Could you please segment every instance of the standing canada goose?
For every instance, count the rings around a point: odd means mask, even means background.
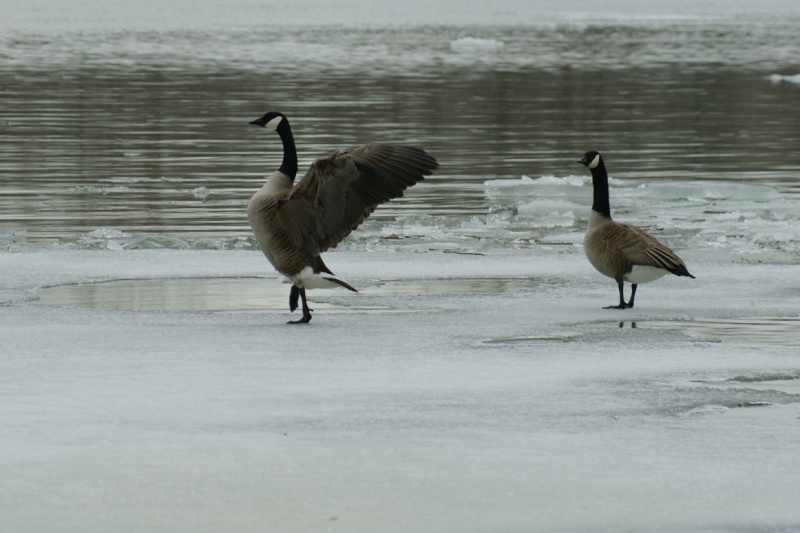
[[[655,280],[669,273],[694,278],[688,271],[683,261],[669,248],[661,243],[642,229],[613,221],[610,213],[608,176],[603,159],[598,151],[587,151],[578,162],[590,168],[593,185],[593,203],[584,240],[584,250],[588,259],[595,269],[604,275],[613,278],[617,282],[619,291],[619,304],[605,308],[623,309],[634,307],[634,299],[638,284]],[[629,302],[625,302],[623,294],[623,281],[630,282],[632,291]]]
[[[415,184],[438,168],[438,163],[422,149],[408,146],[381,144],[367,144],[334,152],[313,162],[302,179],[294,185],[298,167],[296,149],[289,123],[285,115],[272,111],[249,123],[277,131],[283,143],[283,158],[281,166],[251,198],[248,205],[248,219],[261,249],[271,264],[292,282],[288,306],[292,312],[297,308],[298,298],[302,300],[303,318],[288,323],[308,323],[312,317],[306,298],[306,288],[341,287],[357,292],[352,286],[336,277],[324,263],[319,254],[336,246],[371,214],[379,204],[403,195],[403,190]]]

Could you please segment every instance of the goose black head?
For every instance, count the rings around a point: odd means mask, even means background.
[[[275,132],[281,123],[286,121],[286,117],[282,113],[271,111],[266,113],[258,119],[249,122],[249,124],[256,125],[267,128]]]
[[[602,160],[599,152],[593,150],[585,153],[581,159],[577,161],[585,166],[590,169],[594,169],[599,165]]]

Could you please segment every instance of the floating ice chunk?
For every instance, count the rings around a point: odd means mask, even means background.
[[[192,192],[194,196],[195,197],[199,199],[205,200],[211,193],[210,189],[206,187],[197,187],[199,188],[195,188]]]
[[[518,179],[502,179],[488,180],[484,182],[484,186],[488,188],[513,187],[521,186],[529,186],[533,184],[534,180],[527,176],[523,175]]]
[[[111,228],[99,228],[89,233],[89,237],[103,239],[117,238],[128,237],[125,233],[117,229]]]
[[[563,177],[558,177],[550,175],[551,176],[543,176],[534,180],[534,185],[558,185],[579,186],[583,186],[590,183],[590,179],[583,176],[572,175]]]
[[[125,245],[125,249],[189,249],[193,246],[184,238],[174,234],[168,234],[164,233],[156,234],[148,234],[137,234],[131,237]]]
[[[518,179],[503,179],[489,180],[484,182],[485,192],[486,197],[507,205],[510,201],[513,205],[521,198],[530,197],[537,194],[537,188],[534,186],[535,180],[527,176],[523,176]]]
[[[57,245],[69,248],[89,250],[90,249],[98,249],[121,250],[125,249],[125,245],[129,239],[129,235],[117,229],[109,228],[98,228],[89,233],[69,236],[60,238]]]
[[[120,250],[124,249],[123,244],[118,240],[127,240],[128,236],[120,230],[106,228],[102,228],[93,231],[88,235],[88,239],[96,244],[102,245],[104,240],[104,247],[109,250]]]
[[[699,199],[763,201],[770,201],[779,199],[781,195],[777,189],[769,185],[727,182],[674,181],[670,182],[648,182],[646,189],[656,197],[673,198],[692,198]]]
[[[98,193],[103,195],[117,193],[127,192],[131,190],[128,186],[116,186],[104,187],[88,186],[78,185],[70,188],[70,191],[80,193]]]
[[[520,216],[531,217],[536,218],[535,227],[572,227],[576,222],[575,210],[581,211],[585,207],[570,201],[558,199],[538,199],[521,204],[517,207],[517,211]]]
[[[151,178],[142,177],[126,176],[113,176],[105,180],[114,183],[135,183],[146,182]]]
[[[591,183],[590,178],[576,175],[571,175],[560,177],[549,175],[533,179],[525,174],[518,179],[502,179],[488,180],[483,183],[486,188],[522,187],[553,186],[561,186],[580,187]],[[610,178],[610,182],[619,184],[622,181]]]
[[[504,47],[504,43],[493,39],[487,39],[468,37],[464,37],[450,42],[450,47],[452,51],[461,53],[466,52],[495,52],[500,50]]]
[[[784,82],[796,84],[800,84],[800,74],[792,75],[788,76],[777,74],[773,74],[769,76],[769,80],[773,83],[779,83]]]
[[[591,187],[584,186],[591,181],[582,176],[572,175],[560,177],[549,175],[534,179],[524,175],[520,179],[512,179],[493,180],[484,182],[486,196],[500,206],[518,206],[518,214],[525,216],[540,215],[549,218],[550,213],[556,211],[563,213],[584,210],[591,204]],[[532,197],[545,203],[527,203],[523,205],[519,202],[527,201]],[[569,225],[565,218],[557,225]],[[544,227],[553,226],[548,222]],[[575,216],[569,213],[569,218]]]

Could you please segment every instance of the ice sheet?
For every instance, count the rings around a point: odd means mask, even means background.
[[[770,185],[719,181],[623,180],[610,178],[610,190],[612,213],[616,220],[647,228],[660,239],[679,250],[689,249],[694,257],[715,261],[780,262],[797,263],[800,256],[800,218],[796,209],[797,195],[790,191],[783,192]],[[545,241],[565,240],[580,243],[591,204],[591,180],[577,176],[544,176],[536,179],[524,176],[516,180],[491,180],[484,183],[486,193],[495,206],[493,211],[495,226],[506,232],[519,228],[535,233],[538,239]]]
[[[768,77],[774,83],[786,82],[793,84],[800,84],[800,74],[790,75],[773,74]]]
[[[269,307],[241,312],[137,312],[89,307],[63,308],[31,305],[39,287],[110,280],[182,280],[188,293],[193,280],[238,279],[261,282],[285,302],[289,292],[256,251],[142,250],[42,250],[0,253],[0,270],[15,274],[2,280],[2,300],[17,303],[0,307],[0,472],[3,523],[10,530],[60,531],[157,530],[184,531],[620,531],[739,531],[790,530],[800,527],[797,404],[798,357],[792,330],[777,327],[797,321],[800,295],[795,266],[690,261],[696,280],[671,277],[641,287],[634,311],[601,310],[616,299],[616,287],[591,269],[577,246],[500,247],[471,255],[384,241],[366,251],[338,250],[326,256],[329,267],[366,293],[310,292],[312,306],[322,303],[308,327],[285,326],[289,311]],[[389,279],[431,287],[442,277],[444,287],[493,278],[508,280],[495,291],[389,291],[368,296],[369,289]],[[755,324],[752,337],[687,325],[726,322]],[[762,342],[757,323],[772,328],[774,342]],[[396,312],[375,313],[363,308],[365,301]]]

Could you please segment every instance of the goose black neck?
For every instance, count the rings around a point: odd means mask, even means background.
[[[297,155],[296,149],[290,125],[286,119],[282,119],[276,130],[282,140],[283,148],[283,159],[279,171],[293,179],[295,178],[298,170]]]
[[[592,210],[610,219],[611,219],[609,196],[608,175],[602,158],[596,167],[591,169],[593,186],[593,201]]]

